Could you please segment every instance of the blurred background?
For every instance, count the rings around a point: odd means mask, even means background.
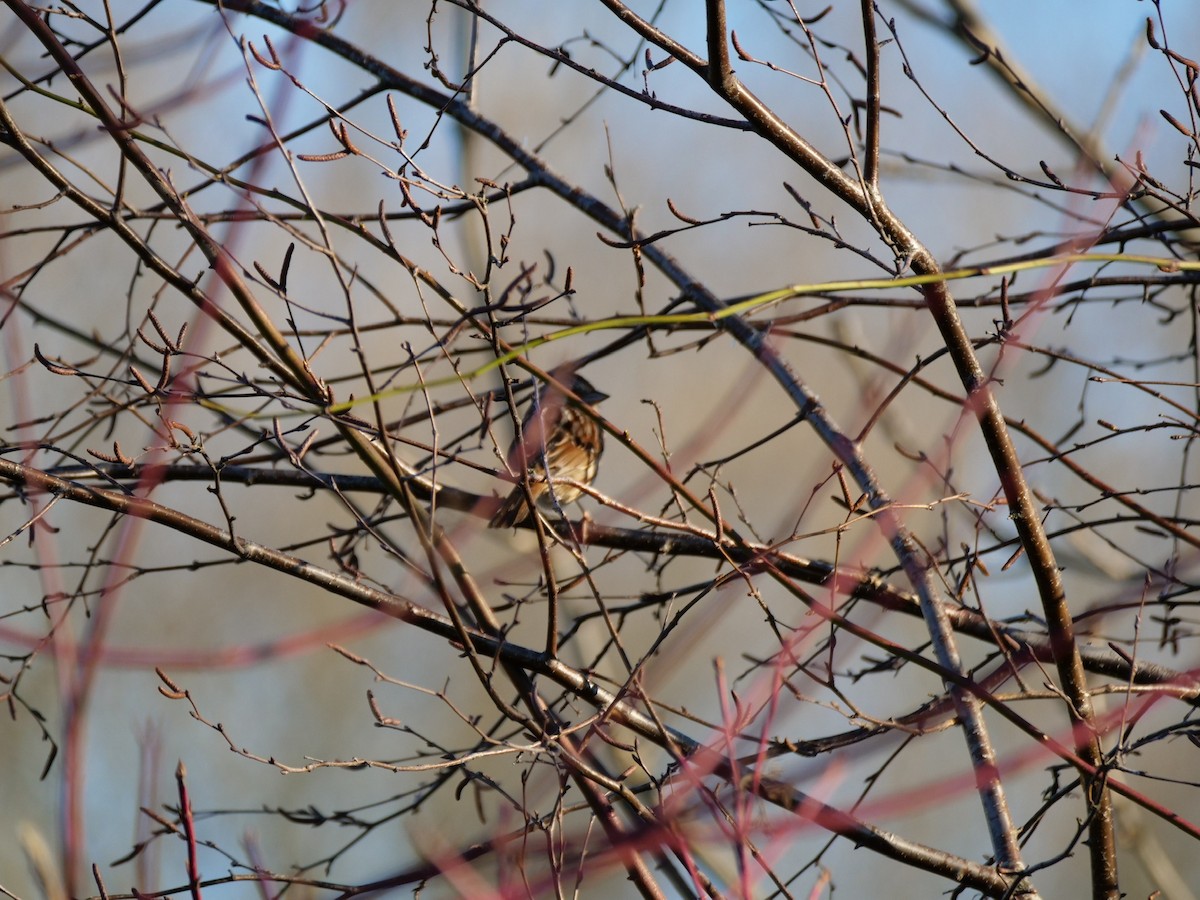
[[[623,217],[695,282],[727,302],[783,288],[908,274],[871,225],[753,131],[689,68],[640,38],[603,3],[435,4],[373,0],[308,6],[125,1],[68,5],[47,22],[195,218],[220,245],[275,325],[340,401],[378,395],[350,411],[368,429],[386,421],[398,455],[436,483],[487,497],[508,493],[502,459],[512,432],[491,343],[471,322],[488,319],[510,347],[589,322],[594,327],[525,350],[542,370],[573,360],[608,398],[599,409],[611,428],[593,498],[568,511],[600,525],[664,533],[648,516],[712,528],[632,447],[643,449],[751,541],[910,589],[848,476],[760,362],[713,324],[688,323],[630,340],[606,318],[692,311],[677,280],[589,212],[584,194]],[[498,715],[458,647],[285,574],[265,570],[168,528],[11,487],[0,507],[4,535],[0,666],[11,714],[2,728],[0,883],[14,897],[55,892],[38,878],[38,846],[65,896],[99,896],[93,864],[111,893],[186,886],[185,845],[163,822],[176,820],[176,761],[185,762],[206,879],[262,868],[334,884],[361,884],[430,863],[436,897],[523,884],[503,863],[461,859],[469,844],[530,827],[540,842],[590,846],[552,753]],[[4,458],[51,472],[126,458],[143,466],[200,467],[206,478],[121,481],[161,505],[442,612],[409,518],[378,494],[220,480],[223,467],[371,474],[319,407],[289,389],[107,223],[75,204],[4,130],[0,152]],[[1192,259],[1196,69],[1200,24],[1186,3],[938,3],[880,2],[881,193],[919,241],[948,269],[1086,252]],[[1083,644],[1188,671],[1197,668],[1191,600],[1196,548],[1117,496],[1187,532],[1195,521],[1196,309],[1188,274],[1115,258],[978,277],[952,284],[1044,512]],[[945,690],[941,680],[824,623],[776,581],[711,559],[589,546],[551,551],[562,594],[562,660],[641,697],[695,739],[749,755],[769,740],[814,740],[902,717]],[[994,470],[920,293],[905,288],[807,292],[746,315],[862,452],[954,602],[1033,631],[1045,627]],[[248,319],[190,235],[81,102],[13,3],[0,15],[1,89],[6,110],[38,155],[232,318]],[[782,753],[767,766],[771,775],[909,839],[986,864],[988,841],[960,731],[903,729],[810,759]],[[730,2],[737,76],[808,142],[851,174],[861,158],[865,53],[859,7]],[[756,864],[743,873],[720,806],[688,798],[678,814],[702,870],[732,894],[869,896],[884,872],[896,897],[944,891],[945,879],[885,861],[779,809],[754,809]],[[1087,855],[1076,843],[1083,804],[1055,793],[1074,774],[998,716],[994,736],[1015,821],[1033,834],[1024,850],[1043,896],[1084,896]],[[545,637],[544,560],[532,535],[494,530],[467,509],[433,511],[515,641],[538,649]],[[1099,710],[1118,714],[1104,740],[1129,782],[1187,818],[1194,794],[1186,702],[1139,706],[1136,725],[1118,718],[1130,696],[1115,689]],[[1198,876],[1192,837],[1120,801],[1122,888],[1183,898]],[[1050,666],[1027,668],[997,691],[1039,728],[1070,741]],[[534,867],[523,890],[537,897],[582,878],[581,894],[634,895],[619,866],[577,854],[553,877]],[[927,653],[923,622],[810,584],[810,594],[899,645]],[[695,4],[645,3],[631,8],[704,58],[705,20]],[[641,786],[669,774],[665,752],[630,738],[595,751]],[[147,311],[174,341],[170,391],[151,397],[130,369],[157,383],[163,342]],[[997,646],[963,639],[964,668],[993,671]],[[213,887],[227,897],[277,889],[252,882]],[[291,448],[315,440],[301,467],[281,451],[279,434]],[[502,753],[465,759],[485,731]],[[560,700],[568,722],[592,715],[580,700]],[[157,667],[188,697],[166,697]],[[532,174],[505,142],[541,161]],[[971,14],[975,44],[955,31]]]

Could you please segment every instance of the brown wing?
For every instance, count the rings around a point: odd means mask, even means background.
[[[510,471],[517,472],[526,471],[532,478],[545,478],[544,457],[550,454],[546,444],[546,436],[550,435],[551,444],[557,424],[561,419],[566,404],[563,395],[555,391],[548,391],[532,403],[522,422],[520,439],[514,439],[507,454],[507,460]],[[529,506],[523,486],[516,485],[493,516],[489,524],[491,528],[509,528],[524,524],[531,519]],[[546,487],[545,482],[532,481],[529,486],[536,502]]]

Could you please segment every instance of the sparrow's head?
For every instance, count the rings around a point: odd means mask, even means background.
[[[565,383],[578,398],[584,403],[590,405],[597,404],[610,396],[598,390],[583,376],[576,374],[570,381]]]

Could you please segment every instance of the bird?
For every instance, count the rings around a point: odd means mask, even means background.
[[[578,498],[583,492],[575,483],[589,485],[596,476],[603,447],[603,433],[596,421],[583,410],[581,404],[592,405],[608,398],[580,374],[561,370],[561,381],[578,399],[571,397],[552,385],[544,387],[535,395],[507,454],[510,471],[527,473],[528,490],[537,505],[545,509],[555,509]],[[491,528],[512,528],[532,522],[533,518],[524,486],[517,483],[490,520]]]

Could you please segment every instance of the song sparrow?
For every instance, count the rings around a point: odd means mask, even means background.
[[[508,462],[512,471],[528,473],[529,492],[539,507],[554,509],[577,499],[582,492],[576,485],[557,480],[564,479],[586,485],[595,479],[603,446],[603,434],[599,425],[580,408],[579,403],[553,387],[542,387],[524,417],[520,434],[509,449]],[[490,528],[514,527],[531,521],[530,509],[523,485],[516,485],[491,519]],[[584,403],[592,405],[608,397],[576,373],[563,383]]]

